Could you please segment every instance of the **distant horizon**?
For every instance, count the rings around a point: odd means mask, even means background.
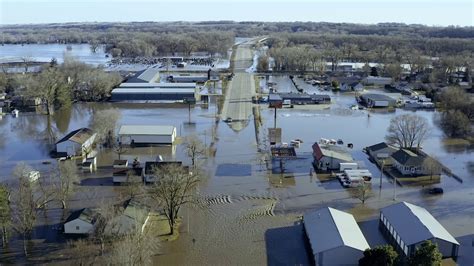
[[[474,26],[474,3],[470,0],[416,0],[412,1],[406,0],[360,0],[355,1],[345,0],[299,0],[291,2],[287,0],[232,0],[228,1],[208,0],[141,0],[137,1],[125,0],[104,0],[100,1],[90,0],[36,0],[0,0],[0,25],[62,24],[67,23],[88,23],[175,22],[227,21],[244,22],[248,21],[261,22],[311,22],[344,23],[374,25],[380,23],[392,23],[417,24],[432,27],[446,27],[450,26],[469,27]]]
[[[470,28],[474,27],[470,25],[431,25],[419,23],[409,23],[389,21],[384,21],[372,23],[363,23],[343,21],[338,22],[324,21],[297,21],[299,20],[291,21],[268,21],[246,20],[241,21],[231,20],[212,20],[190,21],[177,20],[175,21],[78,21],[56,22],[32,23],[20,23],[4,24],[0,24],[0,26],[8,26],[47,25],[56,25],[79,24],[107,24],[130,23],[166,23],[170,24],[175,23],[191,23],[213,22],[220,23],[218,22],[252,23],[250,22],[259,23],[317,23],[340,24],[349,24],[360,25],[375,26],[379,24],[403,24],[408,26],[413,25],[417,25],[427,27],[438,27],[442,28],[451,27]]]

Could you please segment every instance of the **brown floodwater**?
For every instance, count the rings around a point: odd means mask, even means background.
[[[361,148],[383,141],[390,119],[394,116],[414,111],[397,110],[393,112],[371,112],[369,117],[366,110],[350,110],[349,106],[355,103],[354,94],[330,93],[334,101],[329,107],[315,110],[287,109],[277,110],[277,125],[283,129],[282,139],[286,142],[298,138],[305,142],[296,150],[300,159],[286,162],[284,174],[266,167],[268,163],[259,149],[265,146],[261,142],[258,146],[256,136],[261,137],[268,127],[273,127],[273,110],[264,105],[259,105],[262,123],[247,122],[245,128],[237,132],[224,122],[215,123],[216,112],[214,101],[206,108],[197,106],[192,109],[191,119],[194,123],[189,125],[187,106],[167,106],[148,104],[79,103],[68,110],[61,110],[51,117],[30,113],[22,113],[16,118],[7,116],[0,120],[0,152],[1,180],[7,182],[12,180],[11,171],[18,162],[24,161],[40,171],[48,171],[52,165],[44,165],[44,161],[55,162],[48,156],[53,142],[72,130],[89,125],[92,113],[111,107],[119,109],[122,116],[118,124],[163,124],[176,126],[179,136],[196,135],[207,145],[215,149],[215,155],[202,160],[207,176],[201,182],[197,191],[205,203],[206,208],[191,208],[183,210],[183,222],[178,240],[162,244],[160,255],[155,257],[155,263],[179,265],[253,264],[309,264],[298,218],[306,211],[324,206],[330,206],[353,213],[358,221],[373,219],[378,215],[378,209],[393,203],[393,183],[387,178],[382,178],[382,190],[378,188],[380,171],[367,159]],[[473,236],[474,162],[473,147],[468,145],[449,145],[439,127],[433,122],[438,114],[434,111],[415,111],[419,115],[427,118],[431,127],[429,135],[423,145],[424,151],[436,157],[463,179],[463,184],[450,177],[442,176],[439,185],[445,189],[444,195],[438,196],[425,195],[419,187],[404,186],[396,188],[397,198],[427,207],[455,237]],[[322,177],[310,176],[311,158],[311,145],[321,138],[341,139],[346,143],[354,143],[353,156],[364,163],[374,176],[373,195],[363,204],[354,197],[354,192],[342,188],[337,181],[324,181]],[[103,148],[99,153],[99,170],[95,173],[81,173],[83,181],[71,203],[71,209],[94,205],[100,197],[112,197],[119,192],[117,188],[110,185],[110,171],[106,168],[118,156]],[[155,159],[158,153],[167,159],[183,160],[189,163],[181,144],[174,147],[130,148],[123,157],[131,160],[137,156],[142,161]],[[59,210],[43,224],[37,235],[54,239],[51,226],[59,223],[62,216]],[[276,77],[277,86],[286,87],[287,77]],[[35,245],[41,248],[43,242]]]

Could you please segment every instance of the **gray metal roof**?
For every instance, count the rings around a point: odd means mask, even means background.
[[[326,251],[336,248],[346,246],[363,251],[369,248],[369,246],[354,218],[351,214],[328,207],[310,212],[304,215],[304,226],[314,255]]]
[[[348,151],[343,148],[339,146],[333,145],[320,145],[321,152],[323,156],[339,159],[345,161],[353,161],[353,157],[352,156]]]
[[[384,101],[395,102],[396,100],[386,95],[382,94],[371,93],[367,93],[365,94],[361,94],[363,95],[359,96],[365,100],[370,99],[374,101]]]
[[[122,94],[126,93],[133,94],[175,94],[179,93],[192,94],[196,93],[194,88],[117,88],[112,90],[112,94]]]
[[[138,82],[134,83],[121,83],[119,87],[122,88],[196,88],[196,83],[153,83],[141,82]]]
[[[426,158],[427,157],[421,154],[417,154],[409,150],[405,149],[401,149],[392,154],[392,158],[402,165],[409,166],[421,166],[424,162]]]
[[[430,239],[435,238],[459,245],[455,238],[425,209],[419,206],[405,202],[401,202],[384,208],[380,211],[386,218],[406,245],[410,245],[422,242]]]
[[[172,135],[175,130],[175,126],[163,125],[122,125],[119,131],[119,135]]]
[[[147,69],[142,71],[137,72],[136,75],[128,80],[127,83],[151,82],[155,81],[159,76],[159,69],[154,67],[151,67]]]

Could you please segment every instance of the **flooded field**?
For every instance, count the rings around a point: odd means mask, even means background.
[[[28,57],[30,61],[45,62],[50,62],[52,58],[57,58],[58,63],[62,63],[65,56],[70,56],[75,58],[78,60],[88,64],[97,65],[107,63],[110,59],[105,56],[104,50],[100,47],[94,54],[91,50],[89,44],[30,44],[22,45],[7,44],[0,46],[0,63],[6,61],[21,59],[23,57]],[[71,49],[66,49],[69,45]]]
[[[49,160],[50,140],[59,138],[71,130],[89,125],[92,114],[111,107],[119,108],[122,116],[118,124],[163,124],[176,126],[180,137],[195,134],[208,146],[215,150],[215,155],[206,159],[205,168],[208,175],[199,185],[199,192],[206,208],[191,208],[183,210],[183,222],[178,240],[162,244],[161,254],[155,258],[156,263],[177,265],[242,264],[304,264],[308,263],[302,239],[300,217],[305,211],[324,206],[330,206],[353,213],[358,221],[374,220],[378,214],[378,209],[393,203],[394,185],[390,179],[382,177],[382,190],[378,186],[380,173],[363,152],[362,148],[383,141],[390,119],[396,115],[408,112],[403,110],[370,112],[370,117],[367,110],[350,110],[349,106],[355,103],[353,94],[325,92],[331,95],[333,104],[313,110],[282,109],[277,112],[277,125],[283,129],[282,139],[286,142],[298,138],[305,142],[297,150],[299,159],[286,163],[286,171],[282,174],[267,168],[267,163],[262,153],[258,152],[257,138],[273,124],[273,110],[264,105],[259,106],[263,124],[250,122],[243,124],[242,130],[236,131],[224,122],[215,122],[217,110],[212,100],[208,108],[197,106],[192,109],[191,118],[194,124],[188,124],[187,106],[164,106],[149,104],[77,104],[70,110],[62,110],[50,118],[32,113],[21,113],[17,119],[6,115],[0,122],[0,163],[3,170],[0,177],[3,182],[11,179],[11,171],[18,162],[23,161],[42,171],[47,171],[48,167],[43,161]],[[472,221],[474,213],[474,168],[473,147],[465,144],[449,144],[434,121],[437,115],[435,111],[417,111],[416,113],[428,119],[431,126],[430,134],[423,146],[426,153],[433,155],[463,179],[462,183],[450,177],[442,176],[440,185],[446,190],[443,196],[426,195],[420,187],[396,186],[396,201],[407,201],[427,207],[455,237],[472,237],[474,230]],[[353,143],[353,157],[364,162],[373,175],[372,196],[363,204],[354,195],[354,191],[343,189],[337,181],[326,181],[320,177],[310,175],[311,161],[311,145],[322,137],[327,138],[341,139],[346,143]],[[72,204],[73,208],[84,207],[81,199],[92,198],[91,191],[113,195],[117,189],[110,185],[110,173],[102,168],[109,166],[116,155],[107,150],[100,150],[99,155],[99,171],[93,174],[83,173],[81,187],[85,187],[89,192],[78,192]],[[180,144],[173,147],[162,147],[130,149],[123,157],[129,159],[139,157],[141,161],[154,160],[158,154],[168,159],[179,159],[189,163]],[[276,78],[277,86],[286,87],[285,78]],[[51,225],[59,223],[60,215],[46,223]]]

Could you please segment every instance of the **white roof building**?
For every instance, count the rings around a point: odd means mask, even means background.
[[[173,144],[176,137],[176,127],[168,125],[122,125],[119,132],[120,141],[124,144]]]
[[[382,230],[389,239],[396,247],[399,251],[403,251],[406,256],[410,256],[416,249],[422,243],[427,240],[437,243],[440,251],[444,257],[457,257],[459,243],[425,208],[405,202],[401,202],[381,209],[380,222],[384,229]]]
[[[314,211],[304,215],[304,226],[314,257],[316,265],[357,265],[360,258],[363,257],[363,251],[369,248],[369,246],[354,218],[351,214],[328,207]]]

